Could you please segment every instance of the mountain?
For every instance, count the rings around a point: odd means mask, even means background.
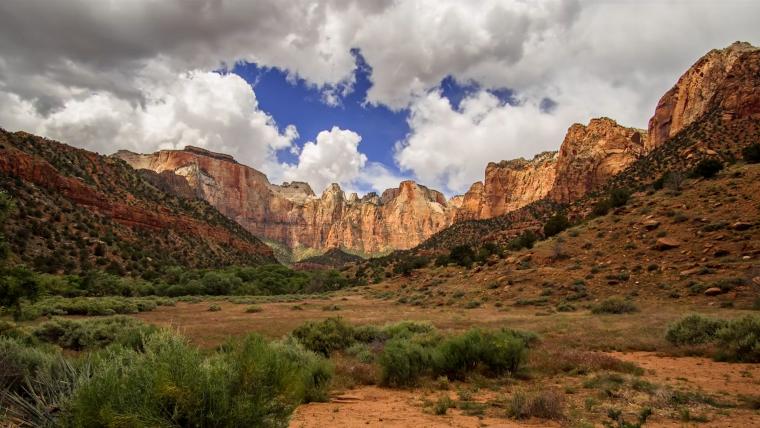
[[[702,57],[683,74],[672,88],[664,94],[658,103],[654,114],[649,123],[650,138],[647,145],[648,152],[713,110],[720,110],[726,121],[744,118],[760,119],[760,92],[757,85],[760,80],[760,62],[758,48],[746,42],[736,42],[723,49],[714,49]]]
[[[434,233],[450,225],[457,209],[449,204],[443,194],[411,181],[403,181],[398,188],[385,190],[381,195],[371,193],[359,199],[355,193],[347,197],[338,184],[332,184],[318,197],[307,183],[296,182],[273,185],[263,173],[235,161],[232,157],[193,147],[187,147],[183,150],[164,150],[151,154],[138,154],[126,151],[118,151],[114,157],[125,161],[133,167],[163,174],[168,172],[185,178],[192,191],[258,237],[283,244],[296,252],[308,254],[311,249],[321,253],[328,249],[341,247],[364,254],[374,254],[413,247]]]
[[[590,120],[589,125],[575,124],[570,127],[558,152],[545,152],[537,155],[531,160],[520,159],[490,163],[486,169],[484,183],[476,182],[463,197],[461,207],[455,218],[459,221],[492,218],[511,212],[538,200],[548,198],[561,203],[570,202],[602,186],[612,177],[643,156],[647,133],[643,130],[624,127],[609,118],[599,118]]]
[[[173,265],[189,267],[216,267],[237,264],[276,263],[270,248],[237,224],[219,213],[213,206],[194,197],[185,180],[167,174],[139,173],[122,161],[21,132],[11,133],[0,129],[0,188],[11,196],[16,208],[4,225],[4,234],[9,238],[11,250],[19,260],[43,271],[69,273],[87,270],[96,265],[117,273],[131,273],[139,275]]]
[[[546,219],[559,210],[565,210],[571,218],[579,218],[588,214],[599,199],[615,188],[641,189],[669,173],[687,174],[701,159],[714,158],[728,164],[741,158],[742,148],[760,141],[760,49],[745,43],[737,42],[724,49],[710,51],[681,76],[675,86],[662,97],[650,122],[649,132],[620,126],[609,118],[592,119],[588,126],[576,124],[570,127],[559,152],[542,154],[531,161],[520,160],[490,164],[486,173],[486,186],[475,185],[463,198],[462,210],[469,210],[470,214],[457,214],[463,220],[432,236],[410,253],[428,253],[463,245],[478,245],[486,241],[505,242],[527,229],[540,232]],[[522,206],[504,214],[488,218],[487,213],[497,213],[510,203]],[[522,195],[545,195],[532,202]],[[553,185],[544,185],[553,175]],[[500,182],[511,184],[499,188]],[[544,171],[546,179],[542,179],[540,171]]]

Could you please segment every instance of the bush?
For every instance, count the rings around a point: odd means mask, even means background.
[[[309,321],[295,329],[292,334],[306,349],[323,355],[328,356],[334,351],[344,349],[351,345],[355,342],[354,329],[340,318],[329,318],[322,321]]]
[[[742,155],[744,160],[748,163],[756,163],[760,162],[760,143],[754,143],[742,149]]]
[[[725,322],[721,320],[713,319],[696,314],[692,314],[685,317],[671,325],[668,329],[666,335],[666,339],[671,343],[677,346],[690,345],[698,345],[713,342],[716,338],[717,331],[724,326]]]
[[[515,373],[524,360],[526,349],[526,341],[509,330],[504,330],[496,332],[484,332],[480,330],[474,329],[461,335],[452,337],[445,340],[436,347],[434,357],[436,375],[445,375],[455,378],[461,378],[467,373],[479,367],[490,374]]]
[[[195,348],[188,345],[184,339],[166,332],[149,337],[142,353],[116,348],[93,358],[93,377],[76,390],[71,401],[64,409],[65,425],[85,427],[108,426],[140,426],[147,423],[154,426],[285,426],[294,407],[312,397],[323,397],[332,374],[328,364],[315,355],[289,344],[269,344],[260,337],[253,335],[221,352],[206,358]]]
[[[709,178],[707,179],[714,177],[717,173],[723,169],[723,164],[719,160],[710,158],[712,159],[705,159],[699,162],[692,171],[692,175],[696,177]]]
[[[675,323],[669,328],[666,334],[667,340],[677,346],[714,343],[718,350],[716,359],[725,361],[760,362],[760,317],[751,315],[736,319],[727,321],[710,318],[699,315],[690,315]]]
[[[434,414],[439,415],[445,415],[449,408],[455,407],[455,404],[451,398],[447,395],[443,395],[434,403],[433,408]]]
[[[728,321],[725,325],[716,332],[716,338],[718,342],[719,353],[716,357],[721,360],[746,362],[753,363],[760,363],[760,317],[748,315],[738,319]]]
[[[523,248],[527,248],[528,249],[532,248],[537,239],[536,234],[530,230],[525,230],[522,234],[508,242],[508,246],[511,250],[518,251]]]
[[[518,419],[525,419],[534,417],[546,419],[560,420],[564,418],[564,398],[559,392],[552,390],[547,390],[529,393],[523,392],[514,393],[508,405],[508,412],[511,417]]]
[[[553,236],[565,230],[570,227],[570,223],[566,216],[562,214],[555,214],[545,223],[543,229],[545,237]]]
[[[610,191],[609,200],[611,207],[615,208],[620,207],[626,205],[630,198],[631,194],[628,189],[621,188],[617,188]]]
[[[141,349],[144,338],[156,332],[157,328],[136,319],[122,316],[103,319],[85,320],[71,320],[59,319],[47,322],[37,327],[33,332],[34,337],[41,341],[57,345],[65,349],[70,349],[79,351],[107,346],[112,343],[117,343],[132,349]]]
[[[16,338],[6,337],[0,337],[0,391],[5,391],[6,393],[21,392],[24,387],[41,371],[50,371],[56,364],[58,360],[57,355],[50,350],[39,347],[30,346],[22,340]],[[0,407],[2,407],[2,400],[0,400]],[[0,398],[4,398],[1,392]]]
[[[592,313],[597,314],[621,314],[637,312],[638,309],[633,302],[620,298],[609,298],[592,308]]]
[[[417,385],[418,379],[431,369],[432,357],[430,350],[415,342],[404,339],[395,339],[386,343],[385,347],[379,358],[379,363],[381,367],[381,384],[396,387]]]
[[[208,311],[213,312],[221,311],[222,309],[220,305],[216,304],[213,304],[208,307]]]
[[[250,305],[252,306],[247,307],[245,311],[247,313],[258,313],[263,311],[263,309],[261,306],[255,305]]]
[[[461,378],[473,371],[477,370],[493,375],[516,372],[524,360],[527,346],[527,342],[531,340],[531,336],[507,330],[485,332],[474,328],[464,334],[443,339],[437,336],[407,337],[398,336],[388,341],[379,359],[381,370],[381,383],[391,386],[408,386],[417,384],[420,377],[427,376],[437,377],[442,376]]]
[[[475,252],[470,246],[466,245],[462,245],[453,248],[450,252],[448,257],[448,261],[464,267],[470,267],[474,262],[476,258]]]

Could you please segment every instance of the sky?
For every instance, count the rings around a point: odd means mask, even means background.
[[[307,181],[318,194],[332,182],[361,194],[397,186],[400,180],[412,179],[451,196],[465,192],[473,182],[482,180],[487,163],[558,149],[568,127],[604,115],[624,125],[645,128],[660,96],[704,53],[739,40],[760,44],[760,2],[748,0],[700,1],[483,0],[479,1],[417,0],[236,1],[232,0],[9,0],[0,2],[0,128],[29,131],[107,155],[121,149],[145,152],[193,145],[233,155],[240,162],[265,172],[272,182]]]

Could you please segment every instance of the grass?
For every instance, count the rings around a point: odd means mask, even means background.
[[[559,420],[564,419],[564,398],[562,394],[554,390],[545,390],[543,391],[518,391],[513,394],[508,404],[507,412],[509,416],[518,419],[526,419],[534,417],[546,419]]]
[[[12,403],[10,416],[19,424],[33,426],[142,426],[148,423],[154,426],[285,426],[295,406],[306,401],[325,400],[333,371],[330,363],[294,342],[268,342],[259,336],[252,335],[230,343],[215,353],[206,355],[176,334],[165,330],[145,336],[140,350],[117,345],[87,355],[81,359],[69,359],[58,353],[49,353],[35,346],[0,340],[0,358],[4,361],[14,361],[26,370],[17,374],[34,389],[17,392],[6,388],[0,399],[3,404]],[[4,364],[2,369],[7,371],[9,366]]]
[[[637,312],[640,309],[631,301],[616,297],[612,297],[605,300],[592,308],[592,314],[624,314]]]

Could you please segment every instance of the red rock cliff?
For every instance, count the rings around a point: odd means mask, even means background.
[[[159,173],[169,171],[186,178],[191,187],[204,199],[257,236],[282,243],[291,248],[307,247],[321,250],[339,247],[366,253],[376,253],[413,247],[434,233],[452,224],[456,209],[449,205],[441,193],[409,181],[402,182],[398,189],[388,189],[380,196],[370,194],[360,199],[354,195],[347,197],[338,185],[334,183],[318,198],[307,183],[271,184],[263,173],[236,162],[232,158],[192,148],[182,150],[165,150],[150,154],[137,154],[121,150],[115,155],[138,169],[148,169]]]
[[[737,42],[723,49],[714,49],[703,56],[682,75],[674,86],[662,96],[658,103],[654,114],[649,123],[649,140],[645,150],[650,151],[664,142],[714,108],[722,109],[725,120],[748,117],[760,118],[760,92],[757,88],[760,81],[760,50],[747,42]]]

